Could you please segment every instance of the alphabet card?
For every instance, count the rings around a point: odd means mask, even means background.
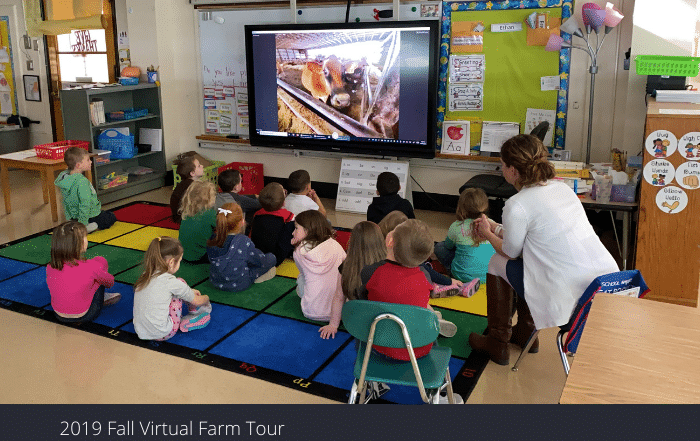
[[[443,132],[441,149],[440,154],[462,155],[466,156],[470,154],[470,121],[443,121]]]
[[[657,158],[665,158],[671,156],[676,151],[678,143],[674,134],[666,130],[658,130],[649,134],[645,142],[645,146],[649,154]]]
[[[680,154],[686,159],[692,161],[696,161],[700,160],[700,132],[689,132],[682,136],[678,142]]]

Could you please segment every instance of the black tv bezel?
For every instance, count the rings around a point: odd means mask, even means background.
[[[264,25],[245,25],[245,36],[248,102],[249,116],[249,129],[250,145],[255,146],[330,152],[336,153],[366,155],[380,157],[435,158],[437,131],[437,112],[439,41],[440,22],[436,20],[412,20],[410,21],[393,21],[338,23],[270,24]],[[259,31],[305,31],[312,30],[327,31],[353,29],[428,27],[430,32],[428,62],[428,101],[426,111],[428,120],[426,146],[385,144],[380,141],[364,141],[360,140],[338,141],[331,139],[315,139],[262,135],[257,133],[255,114],[255,73],[253,67],[254,54],[252,50],[252,33]]]

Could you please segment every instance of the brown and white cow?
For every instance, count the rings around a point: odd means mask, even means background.
[[[366,103],[366,88],[365,63],[352,62],[343,64],[335,55],[331,55],[324,60],[307,62],[302,73],[302,84],[310,92],[312,96],[328,104],[351,117],[359,121],[362,112],[363,102]]]

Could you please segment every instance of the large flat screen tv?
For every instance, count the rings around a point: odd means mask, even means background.
[[[252,145],[295,149],[388,156],[432,158],[435,152],[436,124],[438,35],[438,21],[396,21],[335,24],[314,24],[254,25],[245,26],[248,90],[250,141]]]

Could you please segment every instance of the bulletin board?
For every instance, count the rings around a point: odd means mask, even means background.
[[[570,63],[571,49],[563,49],[559,52],[547,52],[543,46],[549,35],[542,35],[540,45],[528,45],[526,17],[533,12],[547,13],[554,27],[571,15],[572,2],[559,0],[526,1],[482,2],[443,2],[443,15],[441,36],[439,87],[437,148],[439,152],[442,141],[442,123],[446,120],[471,120],[471,146],[480,145],[482,121],[513,122],[520,123],[521,133],[525,133],[527,108],[555,110],[556,116],[552,146],[560,149],[564,148],[564,140],[568,95],[568,78]],[[451,55],[484,55],[484,74],[482,104],[482,110],[471,110],[449,111],[449,60]],[[483,44],[467,54],[463,50],[464,46],[451,48],[453,26],[459,26],[465,22],[483,22]],[[491,32],[491,24],[520,23],[523,29],[512,32]],[[541,78],[559,76],[559,90],[541,90]],[[571,39],[564,33],[565,40]]]
[[[0,16],[0,51],[5,51],[5,53],[0,55],[0,116],[6,117],[17,113],[17,97],[15,83],[13,75],[14,67],[13,63],[12,48],[9,30],[9,16]]]

